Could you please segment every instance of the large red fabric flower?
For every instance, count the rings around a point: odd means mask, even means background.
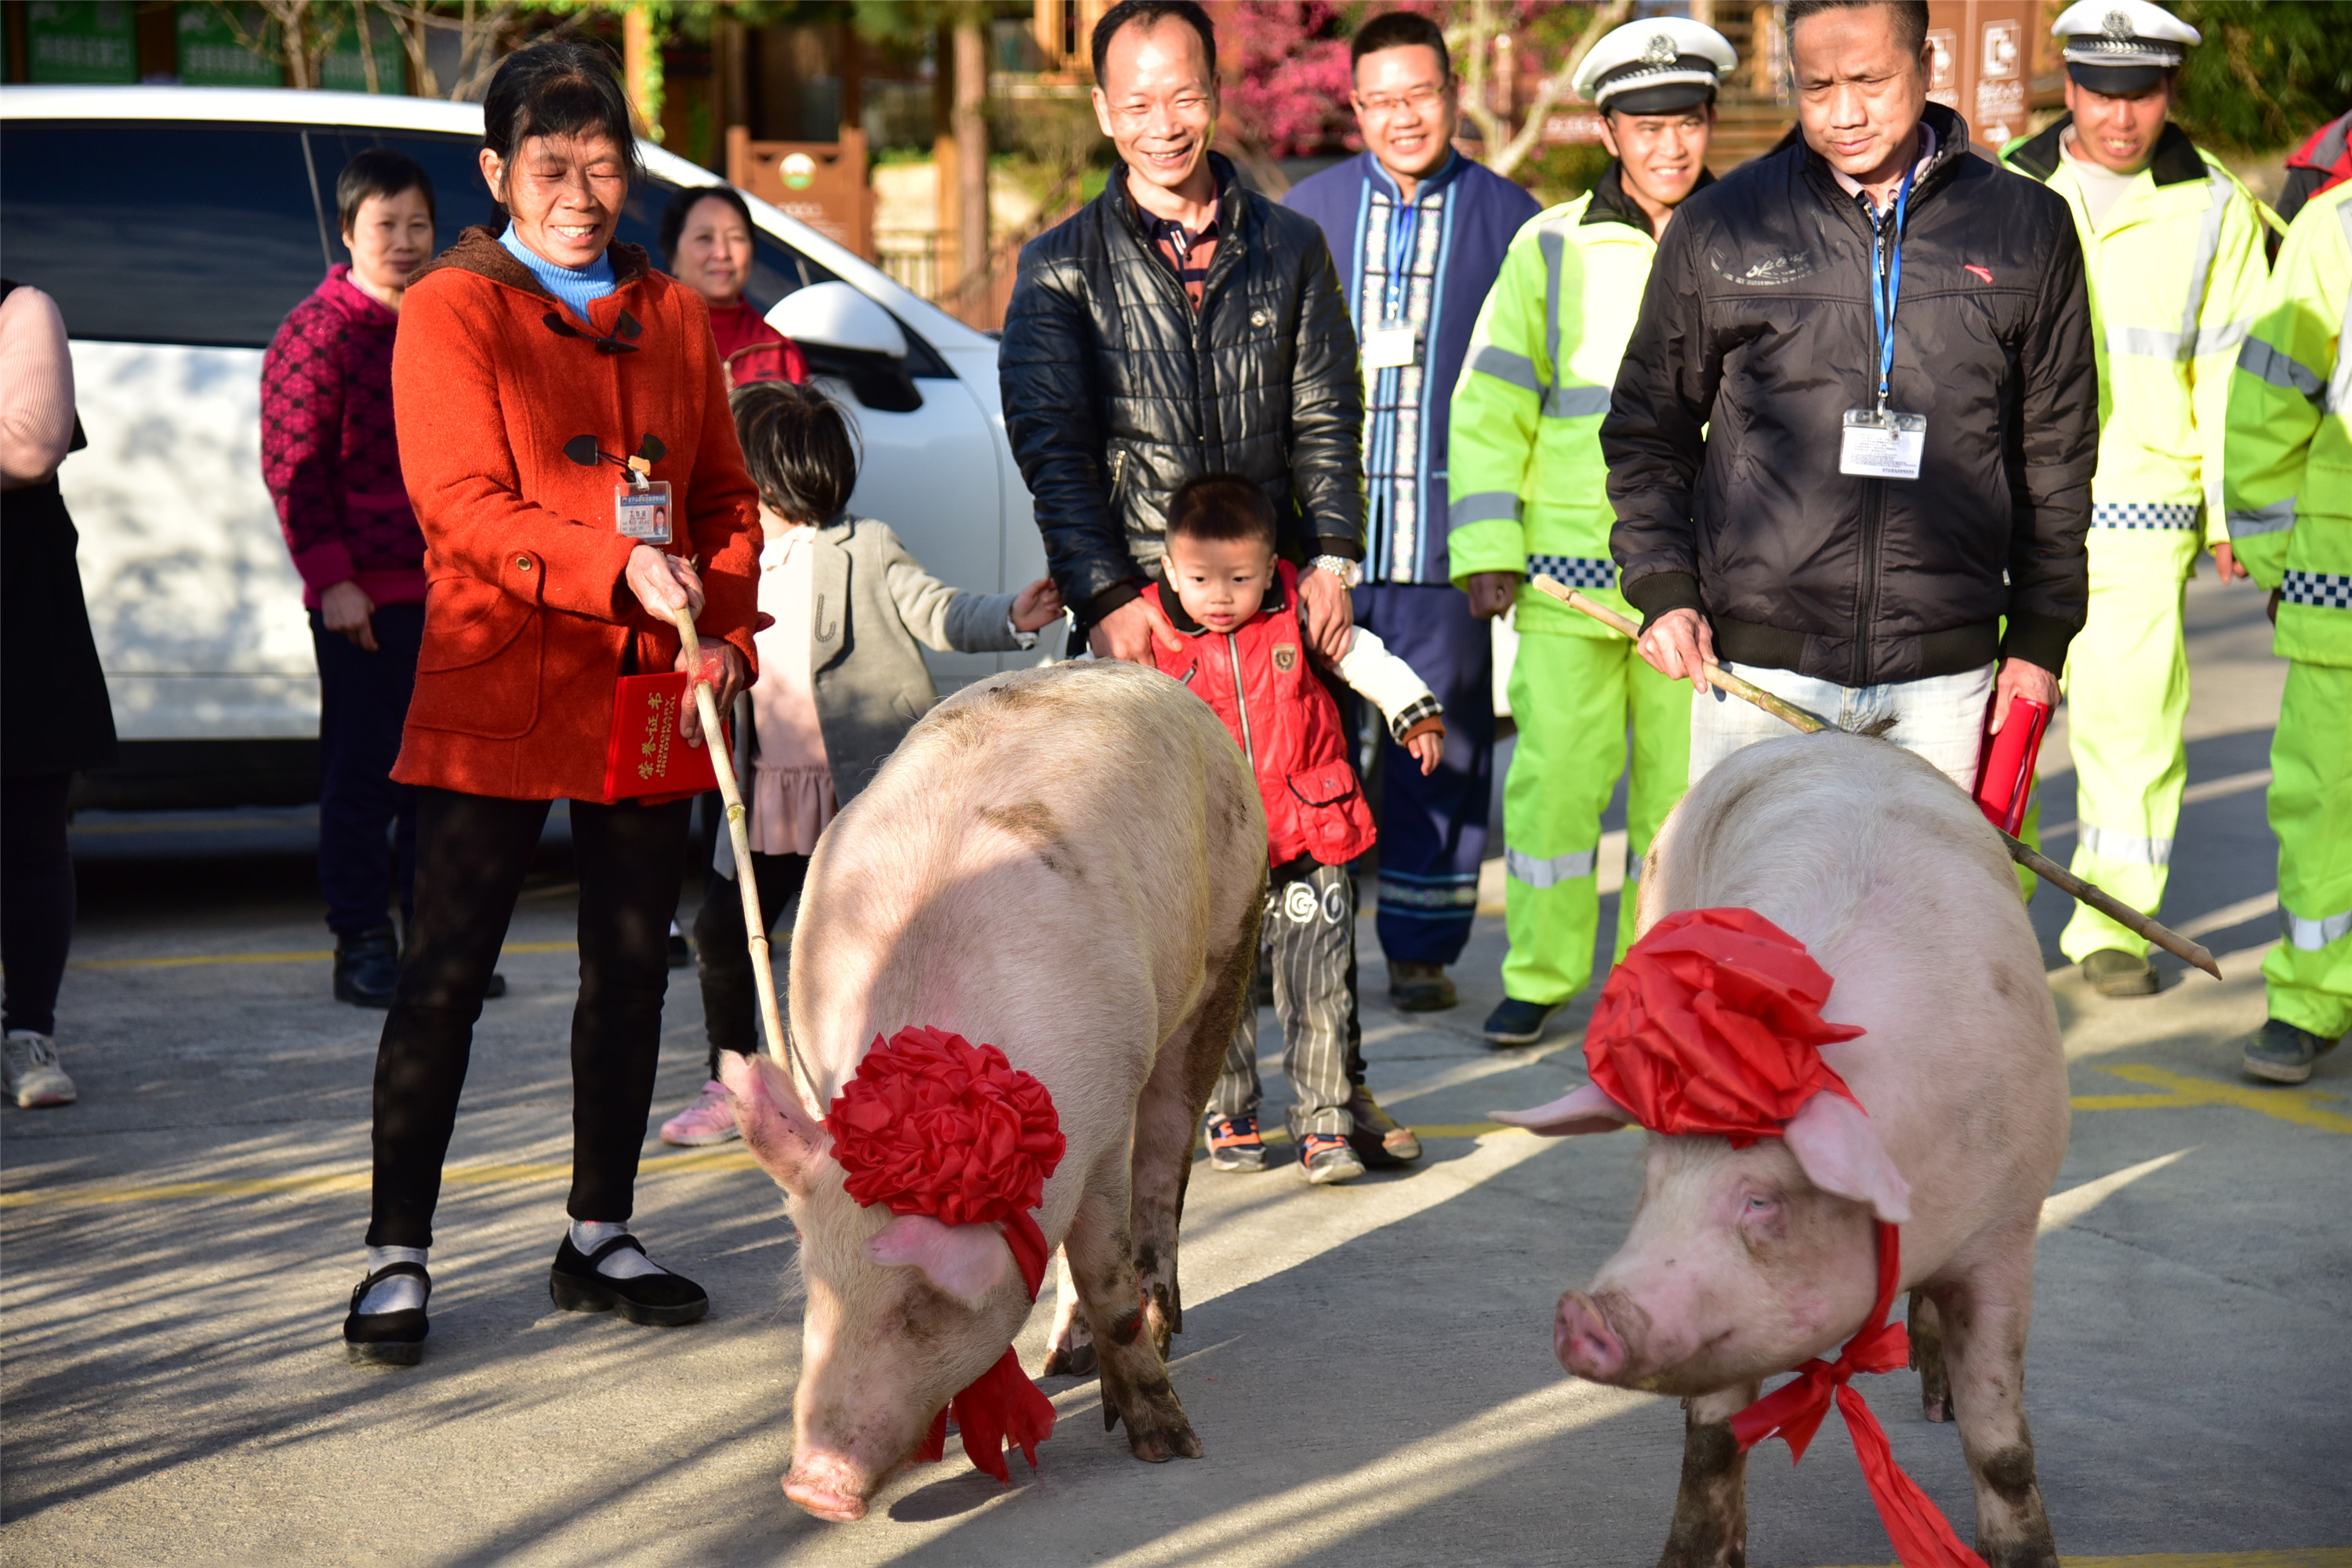
[[[831,1105],[827,1121],[850,1195],[861,1205],[885,1204],[895,1215],[927,1214],[950,1226],[1004,1222],[1034,1207],[1066,1146],[1050,1093],[1037,1079],[1011,1068],[1002,1050],[938,1029],[908,1026],[868,1051],[853,1079]]]
[[[1684,910],[1660,920],[1634,944],[1605,984],[1586,1036],[1585,1055],[1593,1083],[1627,1110],[1642,1126],[1664,1134],[1724,1134],[1737,1148],[1779,1133],[1804,1102],[1824,1089],[1854,1100],[1843,1080],[1821,1059],[1820,1046],[1858,1037],[1863,1029],[1825,1022],[1819,1015],[1833,983],[1796,939],[1751,909],[1719,908]]]
[[[1012,1068],[999,1048],[938,1029],[911,1026],[874,1045],[829,1110],[827,1121],[850,1195],[862,1205],[885,1205],[896,1215],[929,1215],[949,1226],[991,1224],[1001,1226],[1032,1301],[1037,1297],[1051,1249],[1031,1210],[1042,1203],[1042,1188],[1066,1150],[1051,1094],[1036,1078]],[[1055,1412],[1009,1349],[936,1415],[918,1452],[926,1461],[943,1458],[947,1422],[952,1410],[968,1456],[977,1468],[1009,1484],[1004,1443],[1013,1442],[1034,1468],[1037,1446],[1052,1435]]]

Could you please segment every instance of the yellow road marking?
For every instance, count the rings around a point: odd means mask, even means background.
[[[2352,1118],[2326,1111],[2306,1103],[2314,1091],[2252,1089],[2186,1077],[2151,1067],[2118,1066],[2098,1070],[2165,1090],[2161,1093],[2074,1097],[2071,1104],[2077,1110],[2177,1109],[2212,1105],[2236,1106],[2316,1130],[2352,1134]],[[371,1177],[356,1172],[131,1185],[105,1184],[26,1189],[0,1194],[0,1210],[41,1206],[261,1196],[366,1190]],[[486,1184],[568,1180],[572,1173],[568,1161],[452,1167],[442,1176],[445,1184]],[[654,1175],[756,1168],[748,1150],[722,1148],[650,1156],[641,1162],[640,1172]],[[1477,1123],[1415,1125],[1414,1131],[1422,1139],[1463,1140],[1502,1134],[1531,1137],[1525,1130],[1486,1121]],[[509,952],[570,951],[571,943],[509,944]],[[1278,1129],[1264,1134],[1266,1143],[1288,1143],[1288,1132]],[[2351,1557],[2330,1568],[2352,1568]],[[2205,1560],[2180,1559],[2186,1568]],[[2221,1565],[2239,1559],[2212,1559]]]
[[[229,954],[198,954],[162,957],[79,961],[70,963],[71,968],[93,971],[174,968],[207,965],[320,962],[333,959],[332,950],[296,951]],[[574,942],[508,942],[500,951],[506,953],[545,953],[572,952],[577,947]]]
[[[2324,1110],[2310,1103],[2318,1091],[2283,1088],[2271,1089],[2192,1078],[2151,1066],[2124,1065],[2100,1068],[2099,1071],[2166,1092],[2151,1095],[2084,1096],[2072,1101],[2078,1110],[2184,1108],[2214,1105],[2227,1105],[2249,1110],[2296,1125],[2339,1133],[2352,1133],[2352,1117]]]

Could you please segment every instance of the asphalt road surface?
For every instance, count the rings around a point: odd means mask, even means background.
[[[1490,1108],[1545,1101],[1576,1078],[1581,1005],[1538,1047],[1494,1052],[1475,1033],[1498,993],[1499,909],[1482,912],[1454,1013],[1391,1014],[1366,914],[1366,1040],[1376,1091],[1428,1138],[1418,1169],[1315,1190],[1290,1173],[1196,1176],[1183,1238],[1187,1322],[1173,1374],[1207,1457],[1151,1468],[1101,1429],[1093,1382],[1050,1382],[1064,1425],[1007,1489],[952,1458],[901,1475],[858,1525],[821,1524],[783,1501],[800,1313],[784,1281],[793,1245],[774,1190],[739,1148],[681,1154],[648,1140],[636,1226],[656,1256],[706,1283],[716,1305],[704,1324],[669,1331],[554,1310],[544,1280],[563,1220],[574,891],[560,833],[523,900],[502,964],[513,991],[485,1012],[441,1212],[428,1356],[408,1372],[349,1367],[337,1340],[364,1226],[370,1071],[381,1017],[331,1002],[303,812],[82,820],[83,920],[60,1011],[60,1047],[83,1097],[69,1110],[0,1112],[1,1386],[0,1553],[9,1564],[1234,1564],[1648,1563],[1664,1540],[1682,1446],[1675,1404],[1569,1380],[1550,1356],[1551,1304],[1616,1247],[1638,1188],[1636,1137],[1549,1141],[1482,1129]],[[2222,955],[2220,984],[2164,960],[2165,992],[2132,1002],[2092,995],[2054,949],[2067,906],[2045,889],[2035,904],[2078,1097],[2072,1149],[2045,1215],[2027,1394],[2049,1512],[2069,1563],[2137,1568],[2348,1568],[2352,1563],[2352,1050],[2328,1058],[2303,1090],[2242,1084],[2234,1043],[2263,1016],[2258,959],[2275,933],[2273,852],[2262,809],[2280,679],[2253,592],[2195,584],[2189,791],[2166,918]],[[1832,1568],[1891,1556],[1835,1419],[1798,1468],[1772,1444],[1750,1468],[1750,1563]],[[1970,1503],[1955,1429],[1920,1421],[1914,1377],[1864,1379],[1900,1460],[1968,1535]],[[698,995],[685,973],[673,984],[656,1120],[688,1100],[703,1076]],[[2045,752],[2045,837],[2063,858],[2074,814],[2063,724]],[[1039,1365],[1048,1309],[1041,1305],[1018,1349]]]

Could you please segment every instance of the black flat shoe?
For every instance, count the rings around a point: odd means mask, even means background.
[[[592,1254],[583,1255],[566,1234],[550,1272],[550,1292],[554,1304],[564,1310],[594,1312],[617,1310],[628,1321],[643,1325],[677,1326],[697,1321],[707,1314],[710,1302],[701,1287],[677,1274],[666,1272],[626,1279],[612,1279],[597,1272],[597,1264],[619,1249],[629,1248],[644,1255],[645,1249],[635,1237],[624,1234],[603,1244]]]
[[[353,1290],[342,1333],[349,1361],[355,1364],[409,1366],[418,1363],[428,1330],[427,1311],[422,1307],[370,1314],[361,1312],[361,1303],[373,1288],[389,1277],[411,1275],[423,1283],[428,1300],[432,1287],[430,1277],[423,1264],[398,1260],[367,1276]]]

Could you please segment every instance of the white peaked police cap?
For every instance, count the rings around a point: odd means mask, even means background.
[[[1697,106],[1717,89],[1723,74],[1737,67],[1738,56],[1727,40],[1711,27],[1684,17],[1664,16],[1623,24],[1602,37],[1581,61],[1571,82],[1576,95],[1601,109],[1637,114],[1667,113]]]
[[[2140,92],[2182,64],[2187,47],[2201,41],[2200,31],[2149,0],[2078,0],[2057,18],[2051,32],[2061,42],[2069,74],[2079,85],[2097,92],[2118,95]]]

